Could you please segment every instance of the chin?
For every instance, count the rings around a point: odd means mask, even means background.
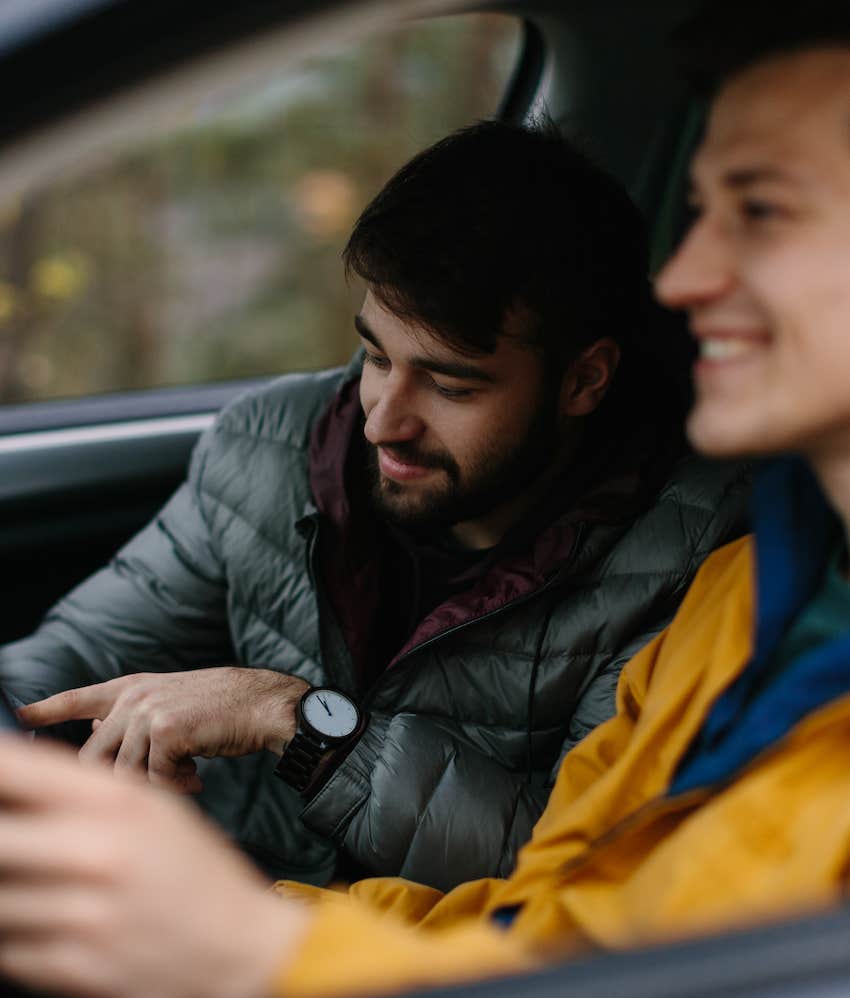
[[[740,420],[731,419],[728,412],[722,414],[720,419],[696,406],[688,418],[686,424],[686,432],[689,442],[698,453],[710,458],[741,458],[774,453],[782,449],[764,433],[745,427]]]
[[[395,488],[382,488],[374,498],[374,505],[376,510],[383,518],[400,527],[413,529],[421,527],[428,527],[440,522],[440,517],[435,514],[433,501],[429,501],[428,497],[415,497],[402,493],[396,483],[392,483]]]

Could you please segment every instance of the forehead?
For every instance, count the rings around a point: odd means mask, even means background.
[[[496,350],[490,353],[464,351],[454,347],[423,326],[401,319],[385,308],[373,293],[368,290],[360,310],[360,318],[364,320],[369,334],[373,334],[380,347],[398,360],[415,363],[418,367],[457,369],[461,377],[461,369],[477,370],[489,380],[499,382],[537,380],[542,366],[540,354],[521,336],[522,324],[529,319],[521,310],[509,312],[504,321],[504,330],[507,335],[499,335],[496,340]],[[361,336],[365,332],[360,325]]]
[[[367,289],[360,311],[360,317],[365,321],[369,331],[379,339],[382,347],[399,351],[406,351],[451,358],[462,354],[440,338],[429,328],[412,320],[399,317],[387,308],[371,290]]]
[[[778,169],[792,177],[820,182],[827,179],[850,189],[850,47],[821,48],[769,59],[735,76],[721,91],[713,104],[704,138],[694,160],[694,173],[697,179],[714,176],[715,172],[739,169]]]

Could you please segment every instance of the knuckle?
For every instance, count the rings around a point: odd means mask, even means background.
[[[56,705],[62,708],[72,710],[78,706],[81,695],[81,689],[71,689],[59,694],[55,701]]]
[[[149,720],[149,729],[152,738],[158,741],[172,741],[179,733],[181,727],[177,718],[173,712],[168,710],[159,709],[151,714]]]
[[[116,706],[137,708],[144,703],[148,692],[140,686],[135,686],[123,690],[117,698],[115,702]]]
[[[122,677],[115,681],[120,692],[121,699],[135,700],[143,698],[150,693],[152,689],[155,689],[155,684],[151,682],[152,678],[151,674],[145,673],[138,673]]]

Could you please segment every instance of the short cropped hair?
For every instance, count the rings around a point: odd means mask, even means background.
[[[492,353],[512,311],[517,309],[524,337],[560,370],[589,343],[608,335],[623,345],[646,321],[649,298],[647,241],[642,217],[621,186],[583,155],[549,121],[527,126],[488,120],[460,129],[411,159],[389,181],[358,218],[343,255],[347,271],[362,278],[382,305],[397,317],[417,323],[454,348],[467,353]]]
[[[674,33],[673,39],[682,71],[699,93],[710,96],[729,79],[758,62],[775,56],[788,55],[807,49],[836,44],[850,46],[850,5],[840,0],[711,0],[701,7],[696,15],[684,22]]]

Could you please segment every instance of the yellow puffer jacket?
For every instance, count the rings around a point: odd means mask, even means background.
[[[746,538],[718,551],[704,564],[671,626],[627,664],[619,682],[617,715],[586,738],[565,759],[549,803],[510,879],[469,882],[446,894],[391,878],[364,880],[343,893],[278,884],[280,891],[316,902],[315,917],[279,981],[281,993],[291,996],[359,993],[508,973],[596,945],[615,949],[824,906],[838,899],[845,883],[850,840],[850,697],[844,697],[810,714],[727,785],[664,798],[677,764],[719,693],[739,674],[751,655],[753,546]],[[509,929],[501,929],[489,917],[497,908],[522,906]]]

